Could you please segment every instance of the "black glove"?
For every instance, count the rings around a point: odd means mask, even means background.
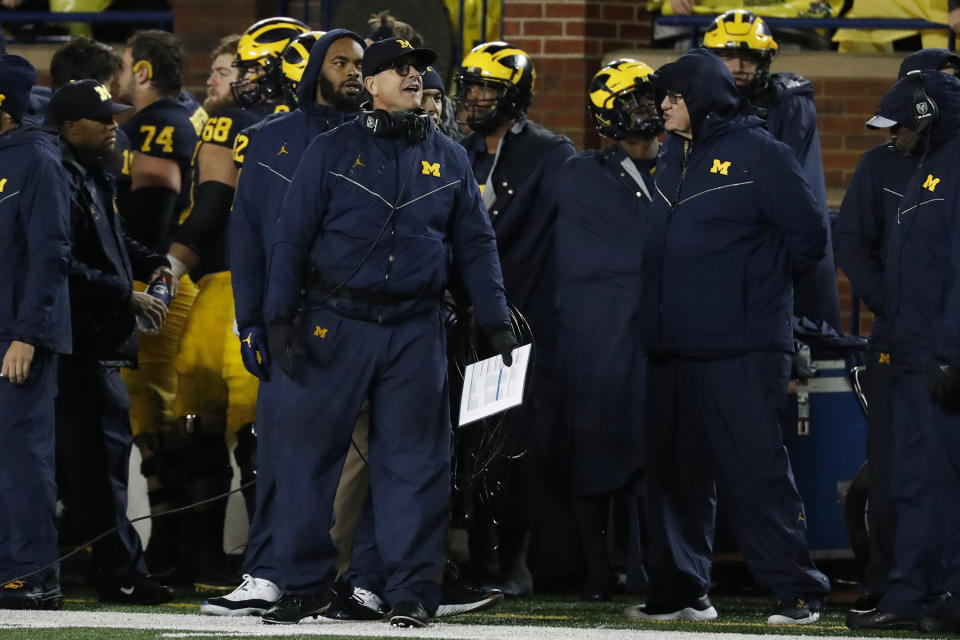
[[[484,328],[488,341],[493,351],[502,356],[504,364],[509,368],[512,364],[512,352],[519,344],[515,336],[511,325],[507,324],[488,326]]]
[[[290,378],[295,378],[299,361],[307,355],[307,350],[301,335],[297,331],[293,322],[285,319],[278,319],[268,324],[268,335],[269,351],[278,367]]]
[[[929,392],[932,402],[948,413],[955,413],[960,412],[960,369],[947,364],[938,364],[928,369],[927,374]]]

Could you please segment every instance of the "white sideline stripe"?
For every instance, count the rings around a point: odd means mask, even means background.
[[[559,637],[572,640],[755,640],[794,640],[805,636],[788,635],[687,632],[650,629],[591,629],[560,627],[455,624],[436,622],[426,629],[398,629],[381,622],[339,622],[321,618],[294,625],[265,625],[256,617],[237,618],[176,614],[58,611],[0,611],[0,629],[25,628],[64,628],[149,629],[171,631],[163,637],[188,637],[228,635],[235,637],[313,635],[320,636],[397,637],[426,638],[460,640],[555,640]],[[818,636],[816,640],[852,640],[857,636]]]

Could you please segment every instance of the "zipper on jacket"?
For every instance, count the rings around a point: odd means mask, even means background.
[[[660,280],[658,307],[657,330],[657,340],[658,346],[662,346],[662,313],[663,307],[662,303],[664,286],[664,273],[665,253],[667,233],[670,222],[679,203],[682,186],[687,168],[689,157],[692,151],[692,142],[684,138],[681,170],[674,196],[673,201],[670,206],[662,237],[659,274]]]

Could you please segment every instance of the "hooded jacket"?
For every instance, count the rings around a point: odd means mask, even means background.
[[[5,353],[8,341],[17,340],[61,354],[69,354],[72,348],[69,299],[67,276],[70,263],[69,196],[68,181],[60,162],[60,154],[55,137],[36,129],[22,126],[0,135],[0,265],[0,300],[0,347]]]
[[[263,304],[269,255],[273,242],[275,220],[281,213],[281,204],[306,148],[316,136],[355,118],[358,112],[344,112],[327,105],[318,104],[315,99],[317,82],[327,50],[333,42],[342,38],[351,38],[364,46],[362,37],[343,29],[334,29],[322,36],[313,46],[297,91],[299,108],[289,113],[268,118],[239,134],[234,150],[235,159],[243,166],[236,192],[229,227],[228,252],[234,292],[237,323],[240,328],[263,324]]]
[[[767,129],[777,139],[793,149],[808,184],[826,219],[828,205],[819,134],[817,124],[813,85],[804,77],[788,72],[771,74],[765,89],[750,99],[751,103],[766,110]],[[837,283],[837,276],[829,226],[826,253],[816,267],[794,284],[794,314],[817,320],[824,320],[838,331],[842,328]]]
[[[896,221],[891,226],[886,263],[886,303],[892,342],[892,363],[906,368],[921,369],[941,360],[960,365],[960,224],[956,214],[960,201],[960,166],[956,161],[956,148],[960,141],[960,80],[939,72],[925,72],[922,79],[926,94],[937,104],[939,115],[929,133],[922,136],[919,161],[904,189],[897,211]],[[878,112],[882,115],[912,129],[913,97],[913,79],[901,79],[884,96]]]
[[[834,231],[838,263],[852,283],[855,295],[861,298],[874,315],[871,336],[874,348],[885,350],[890,349],[885,284],[885,263],[887,256],[887,243],[890,231],[897,223],[897,211],[907,184],[918,165],[919,157],[905,156],[888,142],[866,152],[860,160],[843,200]],[[920,50],[906,57],[900,66],[898,78],[902,78],[911,70],[931,71],[939,69],[952,60],[960,60],[954,52],[945,49],[930,48]]]
[[[826,222],[791,149],[768,134],[759,118],[739,115],[740,98],[732,75],[714,53],[699,48],[660,68],[657,83],[664,89],[682,93],[692,123],[692,141],[675,134],[669,135],[658,156],[649,231],[643,255],[641,319],[646,350],[707,357],[718,357],[754,351],[792,351],[792,274],[813,268],[825,252]]]

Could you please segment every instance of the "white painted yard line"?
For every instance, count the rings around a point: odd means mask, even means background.
[[[170,638],[225,635],[250,637],[297,635],[379,637],[394,636],[458,640],[584,640],[690,640],[694,636],[699,640],[811,640],[811,636],[690,632],[643,629],[584,629],[565,627],[542,627],[499,625],[477,625],[434,623],[426,629],[398,629],[381,622],[339,622],[321,618],[296,625],[264,625],[257,617],[234,618],[173,614],[63,611],[0,611],[0,629],[23,628],[78,628],[151,629],[171,631]],[[815,640],[839,640],[838,637],[821,636]],[[842,640],[852,640],[853,636],[844,636]]]

